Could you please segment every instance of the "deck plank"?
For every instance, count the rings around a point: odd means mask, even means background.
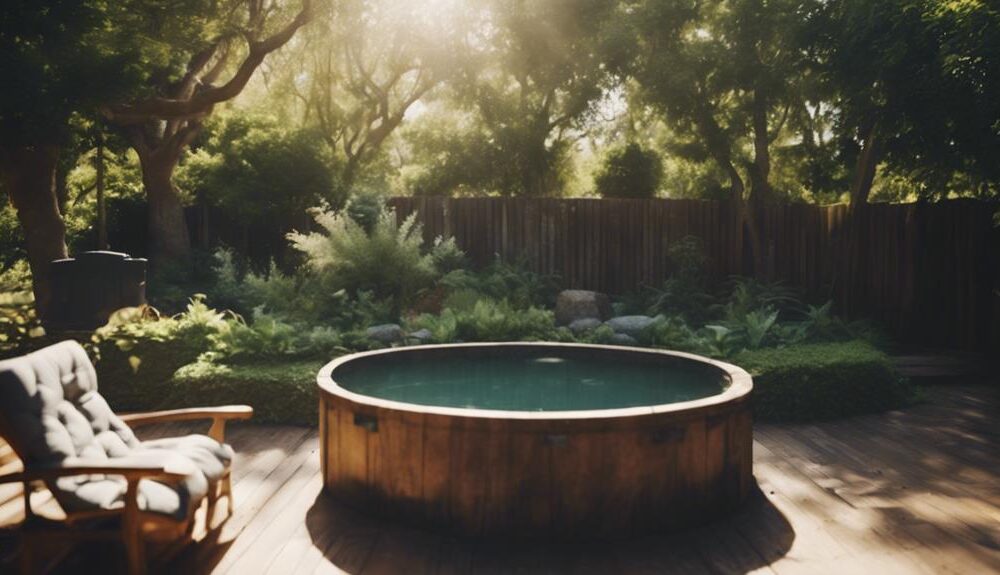
[[[754,459],[758,484],[751,502],[737,515],[689,532],[577,545],[512,542],[472,542],[371,516],[333,501],[322,492],[317,429],[247,425],[234,426],[228,438],[238,453],[234,466],[235,515],[212,536],[189,547],[171,563],[157,566],[160,573],[223,574],[347,573],[373,575],[394,574],[620,573],[625,574],[698,573],[757,573],[769,575],[868,573],[893,574],[950,573],[1000,573],[1000,392],[995,386],[964,385],[931,387],[926,403],[892,413],[807,425],[756,425]],[[111,552],[67,560],[60,572],[71,572],[83,565],[114,574],[120,565]],[[202,431],[193,426],[173,425],[141,430],[144,438]],[[4,505],[8,525],[21,514],[16,499]],[[0,561],[10,561],[14,554],[0,552]],[[9,525],[0,527],[0,533],[14,533]],[[11,537],[0,537],[0,543],[9,547]]]

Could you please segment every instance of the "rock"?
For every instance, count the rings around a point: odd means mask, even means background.
[[[623,333],[615,333],[610,339],[610,343],[614,345],[631,346],[637,345],[638,341],[634,338],[630,336]]]
[[[368,327],[366,331],[366,336],[370,339],[385,344],[389,344],[402,341],[405,335],[401,327],[396,324],[385,324]]]
[[[420,343],[426,343],[430,341],[433,336],[429,329],[423,328],[408,334],[408,338],[418,341]]]
[[[641,315],[636,315],[632,316],[621,316],[613,318],[605,322],[616,334],[624,334],[634,338],[639,337],[641,333],[655,322],[655,318]]]
[[[573,334],[578,335],[584,332],[592,330],[602,325],[603,323],[600,319],[594,318],[583,318],[572,321],[568,326],[569,329]]]
[[[556,303],[555,314],[557,325],[567,325],[576,320],[588,318],[594,318],[603,321],[611,317],[612,313],[610,300],[607,295],[598,292],[582,290],[564,290],[558,294]]]

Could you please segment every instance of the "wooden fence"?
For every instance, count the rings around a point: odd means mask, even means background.
[[[816,298],[834,298],[841,314],[876,319],[902,341],[957,348],[994,349],[1000,344],[1000,233],[992,223],[993,205],[963,200],[932,204],[866,205],[849,226],[847,206],[778,205],[764,207],[758,214],[758,228],[765,255],[764,269],[753,270],[744,231],[734,206],[726,202],[691,200],[638,200],[415,197],[389,200],[400,218],[416,212],[428,241],[438,236],[453,236],[476,264],[487,264],[496,256],[508,260],[522,259],[537,271],[559,275],[564,286],[622,294],[644,285],[659,286],[669,273],[667,255],[671,245],[688,235],[700,238],[709,257],[711,274],[717,278],[751,274],[766,280],[782,280]]]

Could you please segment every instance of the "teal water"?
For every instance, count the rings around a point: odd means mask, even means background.
[[[565,355],[543,353],[504,357],[431,357],[401,361],[368,360],[357,365],[345,364],[332,375],[337,383],[347,390],[373,397],[422,405],[493,410],[550,411],[611,409],[682,402],[719,394],[728,386],[729,380],[716,369],[692,362],[673,362],[669,364],[631,361],[628,355],[622,355],[621,361]]]

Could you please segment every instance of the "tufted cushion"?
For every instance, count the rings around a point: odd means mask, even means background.
[[[192,474],[178,484],[166,484],[150,480],[141,480],[138,491],[140,509],[183,519],[207,495],[209,482],[220,478],[233,458],[232,448],[200,435],[140,442],[129,427],[114,413],[97,390],[96,371],[82,347],[76,341],[65,341],[18,358],[0,361],[0,416],[5,432],[27,466],[61,464],[81,458],[90,462],[112,459],[123,462],[133,458],[153,458],[160,463],[172,458],[183,458],[193,462],[200,471]],[[118,507],[122,504],[126,486],[125,480],[115,476],[80,476],[61,478],[49,486],[62,506],[68,511]]]

